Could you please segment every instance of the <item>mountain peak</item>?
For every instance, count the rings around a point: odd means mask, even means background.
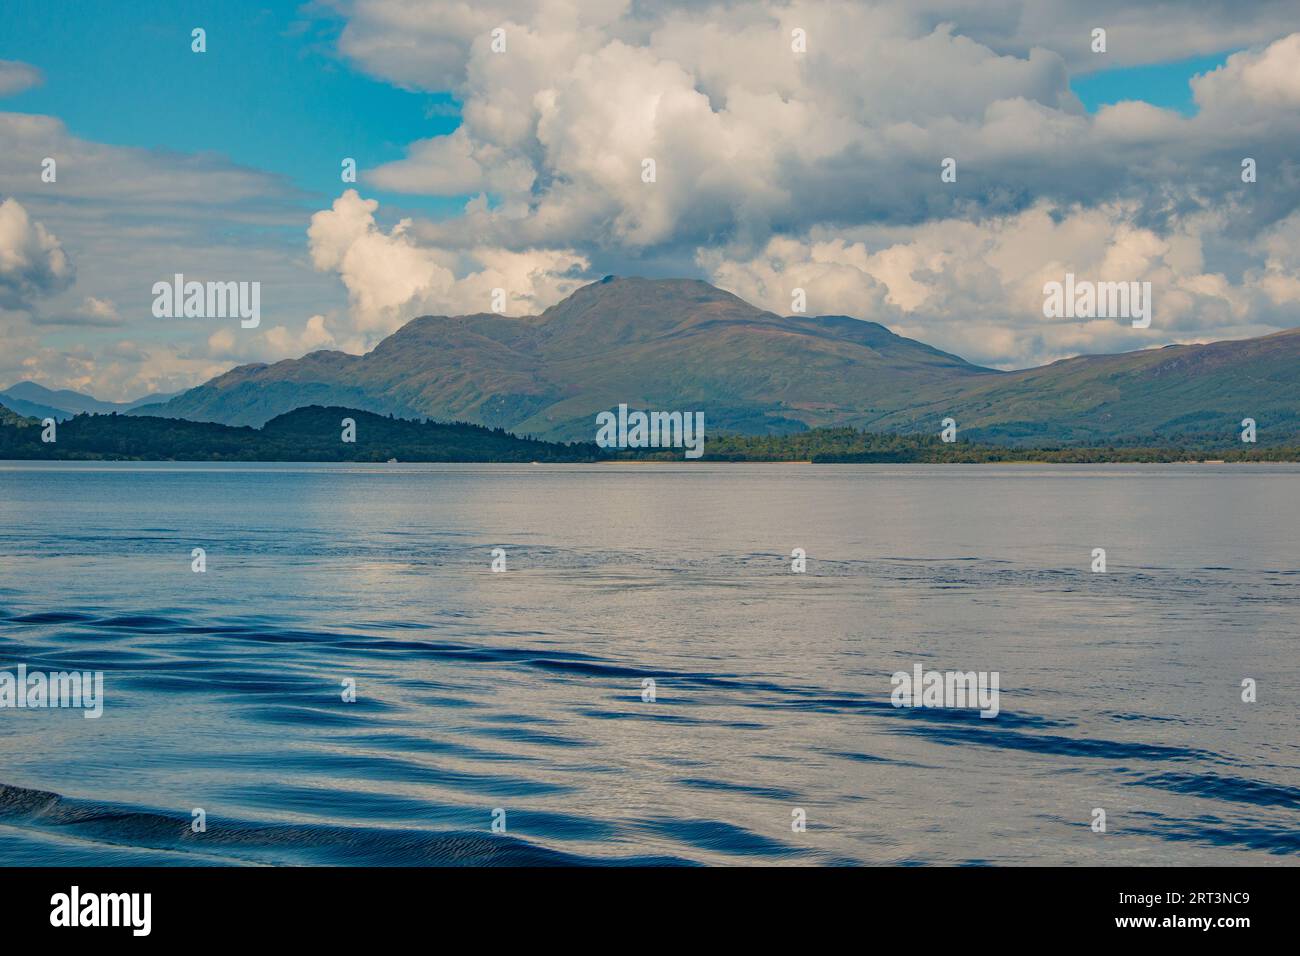
[[[543,340],[553,349],[569,348],[576,354],[595,348],[618,350],[685,331],[691,327],[720,320],[751,321],[768,314],[733,295],[698,279],[606,276],[602,279],[579,288],[563,300],[544,311],[540,317]]]
[[[1,391],[7,394],[17,398],[39,401],[60,395],[85,399],[91,397],[84,394],[67,389],[53,390],[30,380],[23,380]]]
[[[576,312],[597,308],[631,309],[643,315],[666,312],[679,313],[715,303],[723,304],[750,314],[757,314],[763,311],[739,298],[702,280],[689,278],[653,278],[607,275],[601,279],[583,286],[543,312],[543,316],[572,315]]]
[[[69,389],[52,389],[26,379],[0,391],[0,397],[6,400],[13,410],[23,415],[40,418],[51,417],[61,420],[80,413],[104,413],[128,410],[148,403],[168,401],[177,393],[147,395],[130,402],[103,401],[91,395]]]
[[[716,287],[701,279],[679,277],[651,278],[636,276],[621,276],[609,274],[598,280],[578,288],[569,298],[586,293],[607,293],[613,291],[624,293],[634,291],[639,293],[656,292],[663,294],[693,294],[742,301],[730,293]]]

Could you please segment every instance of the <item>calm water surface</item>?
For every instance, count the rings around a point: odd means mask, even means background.
[[[0,710],[0,862],[13,864],[856,863],[887,864],[1293,864],[1300,860],[1300,467],[1292,466],[245,465],[0,463],[0,670],[103,670],[107,703],[98,721],[71,710]],[[965,710],[892,708],[890,674],[919,662],[928,669],[1000,672],[1002,713],[991,721]],[[1108,573],[1089,572],[1095,547],[1107,549]],[[790,573],[790,551],[807,551],[807,574]],[[1258,680],[1258,703],[1240,701],[1244,677]],[[191,572],[193,547],[207,549],[207,573]],[[506,549],[508,572],[490,572],[494,547]],[[1095,807],[1107,810],[1107,834],[1089,829]],[[206,811],[207,833],[190,832],[193,809]],[[656,681],[656,701],[642,702],[642,679]],[[357,701],[341,700],[343,680],[356,680]],[[802,808],[808,831],[792,832],[792,811]],[[496,809],[505,811],[506,834],[490,829]]]

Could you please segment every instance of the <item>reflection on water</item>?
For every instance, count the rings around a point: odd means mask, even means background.
[[[284,466],[0,464],[0,669],[103,670],[105,716],[87,721],[75,710],[0,710],[0,860],[18,864],[471,863],[1295,863],[1300,846],[1297,466]],[[927,669],[999,672],[1000,714],[890,706],[890,674],[921,664]],[[1094,547],[1107,549],[1107,574],[1089,572]],[[807,573],[790,573],[791,549],[807,550]],[[1258,703],[1240,701],[1244,677],[1259,681]],[[190,572],[193,547],[207,549],[207,573]],[[492,548],[506,549],[507,573],[491,572]],[[1107,834],[1089,829],[1095,807],[1107,810]],[[194,809],[206,811],[207,833],[190,832]],[[792,831],[794,810],[806,811],[807,832]],[[491,832],[496,809],[505,810],[506,833]],[[356,702],[340,699],[346,679],[356,681]]]

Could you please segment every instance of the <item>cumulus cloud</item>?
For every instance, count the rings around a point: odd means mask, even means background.
[[[1084,5],[1073,0],[919,0],[919,8],[931,17],[961,21],[963,30],[972,38],[1002,52],[1021,54],[1036,46],[1058,50],[1074,73],[1124,66],[1180,60],[1230,49],[1259,45],[1296,28],[1294,0],[1252,0],[1247,9],[1239,0],[1146,0],[1140,4],[1127,0],[1092,0]],[[1091,30],[1098,26],[1108,29],[1107,53],[1102,55],[1091,52]]]
[[[550,249],[590,261],[670,273],[687,261],[730,290],[769,304],[787,299],[794,273],[848,315],[907,323],[949,349],[969,341],[977,357],[1002,365],[1046,360],[1073,349],[1133,347],[1218,332],[1230,337],[1294,323],[1276,308],[1291,292],[1292,273],[1256,241],[1299,210],[1300,37],[1284,3],[1262,3],[1244,17],[1238,5],[1214,0],[1173,6],[1102,1],[1085,11],[1056,0],[931,0],[867,5],[839,0],[748,3],[488,2],[477,4],[370,0],[338,5],[348,18],[339,49],[368,71],[415,89],[452,89],[463,104],[463,124],[451,135],[410,144],[406,158],[363,173],[364,181],[384,189],[438,195],[482,193],[461,215],[438,221],[405,221],[388,234],[363,221],[350,264],[332,255],[363,325],[387,329],[404,303],[455,303],[452,258]],[[1041,308],[1041,273],[1104,269],[1166,284],[1164,323],[1136,342],[1108,322],[1024,328],[1013,317]],[[1069,86],[1072,72],[1214,52],[1232,44],[1251,46],[1192,84],[1199,111],[1190,117],[1134,100],[1087,114]],[[1246,189],[1239,168],[1246,148],[1264,173]],[[1091,53],[1091,29],[1108,29],[1108,53]],[[940,182],[940,162],[957,160],[957,181]],[[791,49],[794,30],[806,36],[806,53]],[[1272,292],[1244,287],[1246,274]],[[503,29],[505,51],[491,41]],[[999,313],[1011,324],[996,333]]]
[[[757,255],[741,261],[718,249],[701,252],[700,263],[715,283],[778,313],[789,313],[793,289],[803,288],[810,312],[861,314],[864,310],[901,333],[940,345],[975,361],[1011,368],[1087,352],[1131,350],[1170,340],[1205,341],[1266,332],[1295,318],[1285,310],[1300,300],[1300,257],[1290,251],[1300,234],[1300,213],[1294,214],[1244,250],[1252,264],[1235,281],[1205,265],[1205,246],[1222,236],[1229,214],[1192,215],[1162,234],[1139,224],[1136,202],[1063,209],[1044,203],[1013,215],[977,221],[944,220],[913,228],[818,231],[801,238],[776,237]],[[1043,317],[1044,283],[1063,281],[1068,271],[1081,280],[1150,282],[1154,306],[1151,329],[1135,330],[1126,318],[1083,319]]]
[[[386,164],[369,175],[368,181],[381,188],[401,192],[451,196],[488,191],[501,195],[527,194],[535,180],[531,165],[521,160],[505,158],[499,149],[491,145],[473,142],[462,127],[451,134],[420,141],[411,145],[407,159]]]
[[[52,294],[70,286],[74,277],[73,266],[57,238],[41,223],[31,218],[24,207],[11,197],[0,203],[0,309],[29,309],[36,300]]]
[[[1284,108],[1300,66],[1300,34],[1234,57],[1226,68],[1203,79],[1204,116],[1189,118],[1140,103],[1117,104],[1089,117],[1070,89],[1067,59],[1059,50],[1032,46],[1019,55],[999,49],[995,19],[973,5],[820,3],[657,6],[648,12],[612,2],[541,5],[489,4],[448,16],[463,26],[460,50],[453,87],[464,102],[464,124],[450,135],[412,144],[406,158],[368,172],[366,181],[383,188],[440,195],[481,191],[493,197],[485,212],[443,227],[444,238],[459,229],[504,247],[570,246],[667,254],[690,245],[747,239],[761,245],[770,235],[823,225],[926,221],[964,215],[1012,213],[1046,197],[1064,204],[1105,202],[1138,194],[1162,196],[1172,182],[1191,202],[1216,202],[1236,187],[1223,144],[1249,141],[1256,152],[1282,161],[1300,141],[1296,110]],[[348,28],[374,39],[394,23],[415,31],[442,30],[441,4],[425,4],[430,23],[422,28],[403,15],[411,7],[376,1],[355,9]],[[414,48],[401,66],[373,59],[371,46],[351,47],[346,29],[342,47],[372,70],[414,84],[446,81],[452,60],[437,59],[437,69],[421,79]],[[1295,208],[1296,194],[1257,190],[1247,214],[1261,222],[1280,219]],[[958,159],[959,180],[941,189],[937,169],[945,156]],[[1215,108],[1234,90],[1253,98],[1254,111]],[[1212,5],[1192,15],[1218,25],[1226,10]],[[1140,28],[1126,15],[1111,30],[1126,37]],[[506,51],[492,51],[490,29],[505,30]],[[807,53],[791,51],[791,32],[806,32]],[[1277,28],[1277,18],[1262,17],[1250,34]],[[656,163],[655,183],[642,181],[646,160]],[[1146,214],[1163,215],[1159,201]]]
[[[1220,114],[1244,108],[1254,111],[1269,111],[1273,109],[1293,109],[1300,106],[1300,33],[1293,33],[1260,50],[1248,50],[1231,55],[1222,67],[1193,79],[1192,86],[1197,104],[1202,108]]]
[[[1264,43],[1295,28],[1293,0],[1253,0],[1246,11],[1239,0],[1093,0],[1087,4],[1064,0],[885,0],[870,5],[880,20],[910,21],[922,28],[955,22],[966,36],[1000,54],[1024,56],[1035,48],[1054,50],[1075,72],[1181,59]],[[802,18],[825,6],[835,13],[847,5],[810,2],[651,0],[481,0],[325,0],[347,20],[338,44],[341,51],[374,75],[411,89],[446,90],[461,82],[471,63],[471,51],[495,28],[544,26],[567,37],[589,31],[631,42],[643,40],[655,29],[687,12],[701,20],[726,26],[769,19],[774,12],[787,10]],[[1109,29],[1108,53],[1103,57],[1090,51],[1091,30],[1098,25]],[[750,62],[753,73],[782,69],[778,61]]]
[[[257,361],[275,361],[287,358],[297,358],[309,352],[335,347],[340,344],[331,330],[326,315],[312,315],[298,330],[286,324],[265,328],[261,334],[250,335],[242,329],[224,326],[208,336],[206,354],[209,359],[242,363]]]
[[[573,291],[582,281],[576,274],[589,267],[588,261],[570,250],[532,249],[518,251],[482,246],[456,251],[418,244],[408,232],[411,222],[404,218],[386,232],[374,220],[378,201],[362,198],[356,190],[347,190],[330,208],[313,214],[308,232],[311,259],[318,270],[336,272],[348,290],[354,326],[372,340],[422,313],[480,313],[492,311],[494,289],[505,291],[507,314],[537,312]]]

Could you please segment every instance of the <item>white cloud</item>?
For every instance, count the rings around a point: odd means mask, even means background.
[[[19,61],[0,60],[0,96],[6,96],[13,95],[40,84],[43,79],[40,70],[33,66]]]
[[[483,191],[494,199],[487,207],[441,227],[412,226],[427,239],[460,231],[502,247],[565,247],[655,253],[740,239],[760,244],[773,235],[825,225],[915,221],[1009,212],[1045,197],[1065,204],[1107,202],[1138,189],[1158,195],[1171,180],[1204,202],[1232,185],[1210,162],[1210,154],[1238,135],[1260,148],[1300,146],[1300,124],[1285,102],[1300,71],[1292,68],[1300,34],[1231,59],[1228,68],[1201,80],[1207,104],[1216,88],[1241,89],[1272,106],[1262,142],[1255,122],[1228,111],[1191,119],[1141,103],[1120,104],[1088,117],[1070,89],[1066,54],[1039,46],[1007,53],[1027,19],[1045,31],[1049,19],[1009,1],[997,5],[998,17],[974,3],[862,5],[848,2],[671,5],[487,3],[470,15],[457,4],[427,3],[428,25],[416,24],[413,4],[376,0],[354,8],[348,30],[375,39],[398,26],[418,37],[429,30],[460,44],[458,58],[442,59],[427,79],[448,82],[464,102],[464,123],[453,135],[412,143],[407,158],[372,170],[367,181],[383,188],[440,195]],[[1180,28],[1116,8],[1112,34],[1128,37],[1158,25],[1168,33],[1195,32],[1194,48],[1231,18],[1219,4],[1192,8]],[[391,38],[407,55],[400,66],[344,42],[342,48],[374,72],[416,84],[417,49]],[[949,155],[959,160],[959,183],[942,188],[937,164]],[[1247,29],[1252,37],[1281,29],[1278,17],[1263,15]],[[489,29],[505,24],[507,52],[491,51]],[[790,31],[807,30],[808,52],[791,52]],[[642,162],[656,162],[657,183],[641,182]],[[1286,199],[1259,197],[1284,215]]]
[[[122,318],[113,302],[109,299],[92,296],[86,296],[79,306],[66,312],[61,311],[34,313],[31,318],[35,324],[44,325],[79,327],[111,327],[121,324]]]
[[[1236,282],[1204,268],[1203,246],[1231,225],[1230,216],[1197,214],[1180,221],[1163,236],[1137,223],[1137,203],[1116,204],[1093,208],[1059,209],[1043,203],[1017,214],[980,221],[948,220],[906,228],[853,230],[847,235],[820,230],[800,239],[774,237],[757,256],[739,260],[718,249],[702,252],[699,261],[716,284],[772,311],[788,314],[794,288],[804,288],[810,313],[840,313],[877,319],[899,332],[935,344],[977,362],[1006,367],[1021,367],[1084,352],[1125,351],[1169,341],[1205,341],[1263,333],[1288,319],[1272,307],[1295,302],[1300,294],[1300,258],[1284,256],[1292,236],[1300,233],[1299,213],[1247,250],[1253,263]],[[1094,281],[1150,281],[1154,301],[1152,328],[1136,331],[1127,319],[1084,320],[1043,318],[1043,284],[1063,280],[1066,272]]]
[[[1227,2],[1134,5],[1104,0],[1083,11],[1057,0],[925,0],[921,2],[601,3],[458,3],[371,0],[341,6],[350,17],[340,48],[373,73],[419,89],[450,87],[463,102],[464,124],[450,136],[412,143],[407,158],[370,172],[374,186],[441,195],[482,192],[458,218],[404,222],[388,235],[367,224],[339,268],[362,324],[385,330],[414,303],[464,301],[450,290],[453,261],[481,248],[520,253],[557,248],[604,266],[611,261],[673,272],[692,260],[732,291],[785,311],[793,278],[815,285],[838,312],[903,324],[932,342],[1001,365],[1030,364],[1077,349],[1128,348],[1206,336],[1239,337],[1295,323],[1279,307],[1292,293],[1289,270],[1267,265],[1254,237],[1296,213],[1300,194],[1284,187],[1242,190],[1237,152],[1248,148],[1283,185],[1300,140],[1300,35],[1283,2],[1242,9]],[[1193,84],[1200,113],[1190,117],[1141,102],[1118,103],[1089,116],[1070,89],[1070,73],[1217,51],[1233,44],[1254,45]],[[1164,321],[1136,340],[1112,322],[1042,323],[1042,273],[1077,272],[1103,270],[1163,284]],[[1107,27],[1108,53],[1090,53],[1091,29]],[[940,183],[940,159],[957,158],[958,182]],[[490,30],[505,28],[507,52],[492,51]],[[789,48],[794,28],[806,30],[807,53]],[[642,182],[642,162],[655,160],[657,182]],[[1243,270],[1263,284],[1249,289]],[[420,54],[433,33],[442,41]]]
[[[971,37],[1000,51],[1022,53],[1037,45],[1059,52],[1074,73],[1141,64],[1175,61],[1264,43],[1296,27],[1294,0],[1252,0],[1248,5],[1236,0],[1097,0],[1082,4],[1074,0],[921,0],[917,9],[935,17],[959,20]],[[1091,51],[1091,31],[1098,26],[1107,29],[1107,53],[1099,54]]]
[[[120,214],[179,214],[183,210],[192,215],[195,208],[221,207],[224,215],[264,224],[282,220],[294,201],[303,198],[283,177],[236,165],[214,153],[186,154],[98,143],[73,136],[63,122],[51,116],[0,111],[0,139],[6,147],[0,151],[0,191],[16,194],[43,189],[65,202],[71,199],[134,204],[114,210]],[[45,157],[55,158],[59,173],[55,184],[42,184],[38,178]]]
[[[442,90],[453,88],[461,81],[469,62],[472,47],[486,48],[490,31],[499,27],[507,30],[507,49],[517,48],[522,24],[548,23],[558,35],[586,29],[603,29],[614,25],[630,8],[629,0],[480,0],[471,3],[461,0],[335,0],[332,4],[349,18],[339,40],[339,50],[376,76],[388,79],[407,89]]]
[[[428,312],[450,314],[491,312],[493,289],[501,288],[508,294],[506,313],[517,314],[540,311],[583,284],[574,274],[589,267],[587,260],[569,250],[534,249],[515,251],[485,246],[456,251],[417,244],[408,232],[410,224],[405,218],[386,232],[374,221],[379,202],[363,198],[354,190],[347,190],[330,208],[313,214],[308,232],[312,262],[318,270],[336,272],[348,291],[353,322],[369,343],[416,316]]]
[[[471,141],[463,127],[448,135],[419,141],[411,145],[406,159],[384,165],[366,174],[366,181],[380,188],[400,192],[453,196],[484,191],[507,195],[527,194],[535,178],[532,167],[522,160],[505,158],[500,149],[491,145]]]
[[[0,202],[0,308],[15,309],[29,309],[36,299],[45,297],[68,287],[74,279],[73,266],[57,238],[41,223],[32,219],[25,208],[14,199],[10,198]]]
[[[257,333],[251,333],[238,327],[227,325],[215,330],[207,339],[207,357],[215,361],[243,363],[258,361],[270,362],[288,358],[297,358],[309,352],[335,347],[338,343],[325,315],[312,315],[298,330],[286,325],[278,325],[264,329]]]
[[[267,330],[266,337],[269,347],[281,357],[297,357],[309,352],[327,348],[336,344],[334,336],[328,329],[325,316],[317,314],[310,317],[301,331],[296,336],[283,326],[278,326]]]
[[[1261,50],[1248,50],[1231,55],[1222,67],[1193,79],[1192,85],[1196,102],[1202,109],[1220,114],[1244,108],[1269,111],[1300,108],[1300,31],[1278,40]]]

